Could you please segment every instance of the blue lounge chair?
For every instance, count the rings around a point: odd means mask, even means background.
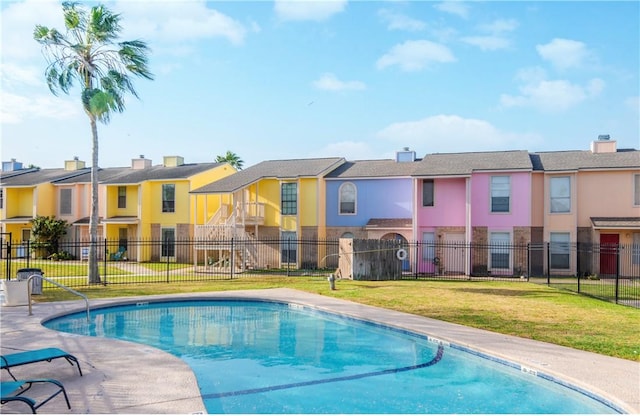
[[[0,403],[3,404],[14,401],[18,401],[27,404],[30,408],[32,413],[35,414],[37,409],[61,393],[63,393],[68,409],[71,409],[68,397],[65,388],[59,381],[51,379],[33,379],[31,380],[25,380],[1,382],[1,394]],[[44,400],[39,402],[32,398],[22,395],[26,392],[36,383],[49,383],[58,387],[55,392]]]
[[[58,348],[43,348],[45,349],[40,349],[4,355],[1,356],[1,369],[6,369],[12,378],[16,381],[16,377],[11,372],[9,368],[23,365],[45,361],[49,362],[54,359],[59,358],[64,358],[72,365],[76,365],[82,377],[82,373],[80,365],[76,357]]]

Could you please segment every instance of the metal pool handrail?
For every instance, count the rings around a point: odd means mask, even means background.
[[[37,277],[47,281],[71,293],[81,297],[85,300],[86,307],[87,321],[90,322],[90,312],[89,301],[87,296],[70,288],[55,281],[44,277],[39,274],[35,274],[28,277],[27,281],[28,295],[28,299],[29,315],[32,316],[32,289],[31,282],[33,278]]]

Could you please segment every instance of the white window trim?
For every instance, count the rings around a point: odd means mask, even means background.
[[[488,234],[489,240],[489,246],[487,264],[489,271],[494,270],[498,272],[504,273],[504,271],[512,271],[513,269],[514,254],[512,249],[513,245],[513,235],[512,231],[508,230],[489,230]],[[492,247],[493,241],[491,237],[494,234],[509,234],[509,246],[508,250],[509,258],[509,264],[507,268],[500,268],[492,266],[492,253],[491,249]]]
[[[357,215],[357,198],[358,190],[356,185],[352,182],[344,182],[339,186],[338,191],[338,215],[343,216],[350,216]],[[352,185],[354,189],[354,212],[352,213],[345,213],[341,212],[342,192],[343,187],[345,187],[345,185]]]
[[[549,214],[556,215],[567,215],[573,213],[574,200],[574,196],[573,194],[574,190],[574,186],[572,178],[572,175],[558,175],[549,177],[549,186],[548,203],[549,205],[548,210]],[[562,178],[569,178],[569,211],[552,211],[552,186],[551,184],[553,179],[558,179]]]
[[[493,215],[500,215],[511,214],[512,202],[512,183],[510,175],[491,175],[489,179],[489,213]],[[509,193],[509,205],[507,211],[493,211],[492,199],[493,197],[492,193],[493,189],[492,184],[493,186],[492,179],[495,177],[505,177],[508,179]]]

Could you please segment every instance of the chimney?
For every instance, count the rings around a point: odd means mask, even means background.
[[[412,162],[416,160],[416,155],[415,151],[411,151],[409,147],[404,147],[402,151],[397,151],[396,154],[396,162]]]
[[[78,156],[73,156],[73,160],[69,160],[65,161],[64,169],[67,171],[73,171],[77,170],[84,169],[86,166],[85,162],[79,160]]]
[[[591,142],[591,151],[593,154],[604,153],[614,153],[617,151],[616,140],[610,140],[610,135],[599,135],[597,140]]]
[[[12,158],[10,161],[6,162],[2,162],[2,171],[5,172],[14,171],[23,169],[23,165],[21,162],[17,162],[15,158]]]
[[[144,155],[140,155],[136,160],[136,158],[132,159],[132,169],[137,170],[144,169],[152,166],[152,161],[149,159],[145,159]]]
[[[184,164],[184,158],[180,156],[164,156],[164,163],[163,163],[165,167],[175,167],[180,166]]]

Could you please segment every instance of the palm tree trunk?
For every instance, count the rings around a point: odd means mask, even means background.
[[[96,121],[95,117],[90,115],[90,120],[92,135],[92,156],[91,179],[91,202],[90,225],[89,275],[88,280],[88,284],[95,284],[101,282],[98,265],[98,222],[99,218],[98,183],[98,135]]]

